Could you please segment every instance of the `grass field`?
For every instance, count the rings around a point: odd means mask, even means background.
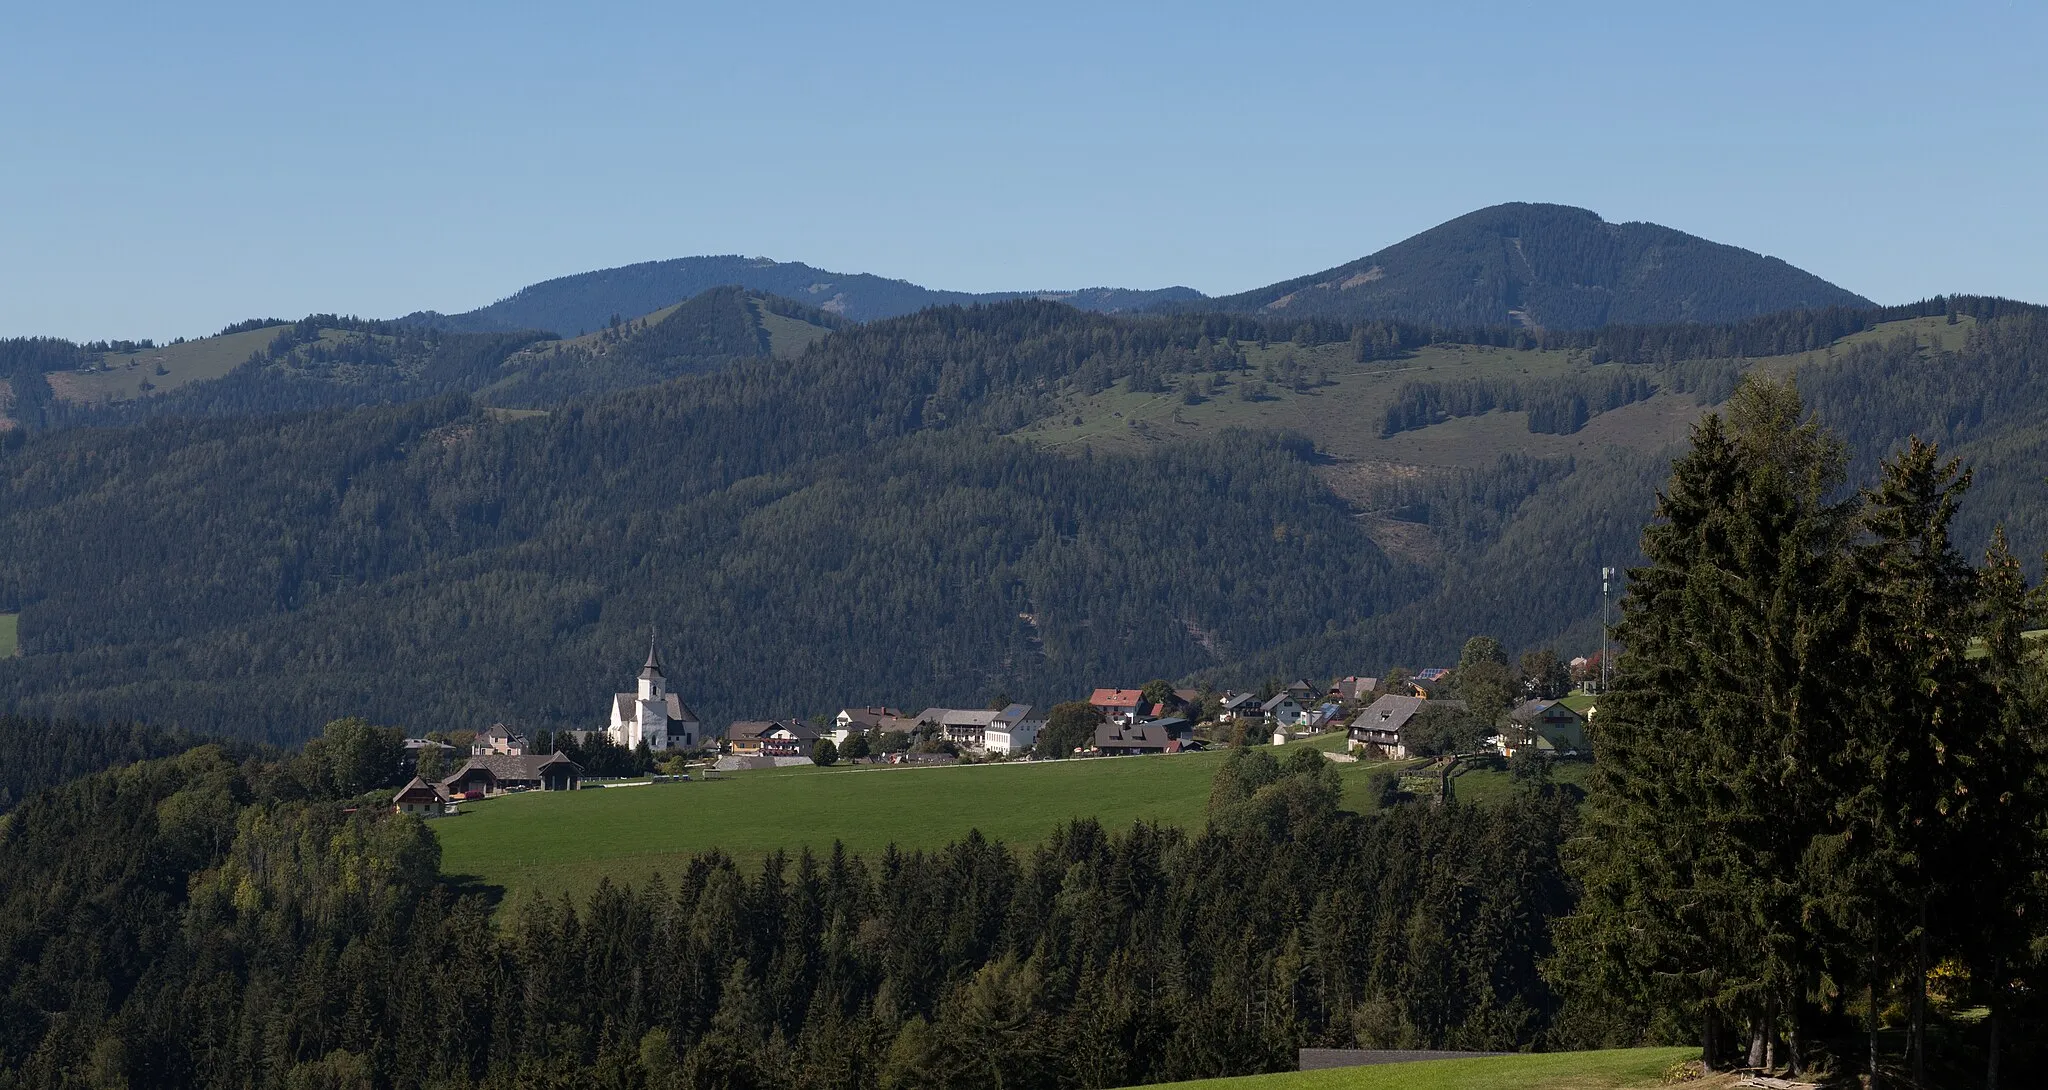
[[[1453,778],[1453,796],[1461,804],[1484,804],[1508,797],[1516,789],[1504,760],[1493,759],[1485,764],[1461,763]],[[1552,780],[1558,783],[1584,786],[1591,774],[1592,765],[1584,760],[1556,761],[1552,767]]]
[[[18,630],[18,614],[0,613],[0,658],[11,657],[19,653]]]
[[[152,384],[154,392],[164,392],[192,382],[222,377],[245,361],[254,352],[267,346],[284,326],[275,326],[223,336],[205,338],[131,354],[108,353],[103,357],[99,369],[91,372],[63,371],[46,375],[53,392],[61,400],[77,403],[132,399],[143,394],[142,383]],[[160,363],[166,374],[155,374]]]
[[[1674,1066],[1697,1055],[1696,1047],[1666,1047],[1429,1061],[1343,1069],[1275,1074],[1156,1085],[1152,1090],[1638,1090],[1666,1086],[1665,1075]]]
[[[431,823],[442,844],[444,873],[473,876],[518,894],[585,891],[602,876],[637,883],[658,870],[676,870],[694,854],[717,847],[751,864],[777,849],[828,851],[835,839],[864,854],[878,853],[891,842],[905,849],[935,849],[978,829],[987,837],[1015,844],[1036,843],[1068,820],[1091,816],[1113,831],[1143,820],[1193,828],[1204,819],[1211,779],[1226,753],[1214,751],[1170,756],[933,767],[794,768],[736,773],[711,781],[553,793],[524,793],[464,804],[462,814]],[[1340,763],[1348,808],[1364,809],[1371,763]]]
[[[779,358],[793,358],[801,355],[806,348],[830,332],[827,328],[789,317],[770,312],[762,306],[757,313],[762,326],[770,336],[771,354]]]

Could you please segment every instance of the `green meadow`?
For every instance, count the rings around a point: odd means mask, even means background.
[[[1166,756],[922,767],[803,767],[724,774],[713,780],[552,793],[529,792],[462,804],[463,813],[432,822],[443,848],[443,872],[504,886],[509,895],[583,893],[603,877],[635,884],[658,872],[675,872],[700,852],[718,848],[751,866],[775,851],[828,853],[835,841],[858,853],[875,856],[892,843],[904,850],[936,849],[978,830],[988,838],[1019,845],[1038,843],[1069,820],[1092,817],[1113,831],[1141,821],[1193,828],[1204,819],[1211,778],[1227,754],[1214,751]],[[1339,763],[1346,786],[1346,807],[1364,809],[1368,776],[1378,764]],[[1304,744],[1336,744],[1336,733]]]
[[[18,614],[5,613],[0,615],[0,658],[11,657],[19,653],[18,622]]]
[[[1440,1060],[1218,1079],[1157,1085],[1153,1090],[1635,1090],[1669,1085],[1667,1075],[1675,1066],[1698,1055],[1695,1047],[1663,1047]]]

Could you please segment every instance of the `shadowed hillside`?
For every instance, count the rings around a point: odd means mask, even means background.
[[[1201,304],[1206,309],[1254,311],[1275,317],[1391,318],[1451,327],[1515,325],[1583,330],[1609,324],[1719,323],[1790,309],[1872,305],[1867,300],[1781,261],[1649,223],[1608,224],[1591,211],[1557,205],[1510,203],[1475,211],[1339,267]]]

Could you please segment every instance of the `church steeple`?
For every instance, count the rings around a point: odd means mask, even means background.
[[[655,633],[651,626],[650,631],[650,642],[648,656],[640,676],[644,678],[666,676],[658,652]]]

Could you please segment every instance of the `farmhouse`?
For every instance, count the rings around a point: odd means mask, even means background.
[[[1180,751],[1182,743],[1174,729],[1173,723],[1185,721],[1157,721],[1141,723],[1126,723],[1106,722],[1097,727],[1094,740],[1094,749],[1104,756],[1124,756],[1175,753]]]
[[[1558,701],[1532,700],[1519,705],[1508,714],[1512,728],[1503,735],[1503,748],[1511,755],[1517,747],[1530,746],[1547,752],[1568,753],[1584,752],[1588,748],[1585,733],[1586,721],[1579,713]]]
[[[1032,705],[1012,703],[999,710],[975,710],[928,708],[917,717],[918,722],[936,727],[943,738],[959,747],[978,752],[1011,753],[1034,744],[1039,722],[1031,718]],[[1002,735],[1000,747],[990,739],[991,732]]]
[[[836,745],[844,745],[854,733],[865,733],[877,730],[886,722],[900,719],[903,714],[899,709],[887,707],[842,708],[835,719],[835,728],[831,734]]]
[[[1225,719],[1247,719],[1256,718],[1261,715],[1259,699],[1252,693],[1235,694],[1226,692],[1222,705],[1221,717]]]
[[[1098,688],[1091,695],[1088,702],[1093,709],[1110,721],[1132,722],[1136,719],[1143,695],[1141,690]]]
[[[473,757],[440,785],[451,797],[479,797],[511,790],[577,790],[581,785],[583,768],[560,752],[546,755],[488,755]]]
[[[1302,701],[1290,692],[1282,692],[1264,702],[1260,707],[1261,714],[1275,725],[1276,729],[1292,730],[1301,728],[1307,723],[1309,714]]]
[[[823,735],[820,731],[800,721],[793,720],[742,721],[731,724],[726,733],[726,739],[733,755],[741,757],[807,757],[812,747]]]
[[[1421,697],[1389,694],[1379,698],[1361,712],[1350,724],[1349,739],[1351,743],[1379,748],[1392,758],[1399,759],[1409,756],[1409,744],[1402,731],[1425,706],[1427,702]],[[1462,708],[1464,703],[1453,701],[1438,701],[1443,706]]]
[[[1342,678],[1332,684],[1329,694],[1330,698],[1339,702],[1355,702],[1371,696],[1378,686],[1378,678],[1353,675]]]
[[[394,798],[393,808],[396,813],[416,815],[425,818],[440,816],[452,810],[451,799],[446,789],[437,785],[431,785],[416,776],[401,789]]]
[[[471,755],[476,756],[496,754],[500,755],[521,756],[528,752],[529,742],[525,736],[514,732],[503,723],[497,723],[477,733],[471,747]]]
[[[666,690],[665,674],[653,636],[650,634],[650,647],[645,665],[639,675],[636,692],[614,694],[607,733],[612,742],[629,750],[645,742],[651,751],[694,748],[701,743],[701,723],[675,693]]]

